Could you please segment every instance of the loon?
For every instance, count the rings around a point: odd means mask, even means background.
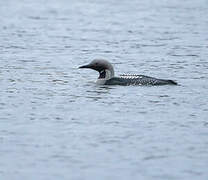
[[[131,74],[125,74],[121,75],[118,77],[114,76],[114,69],[111,63],[106,60],[102,59],[95,59],[90,63],[86,65],[81,66],[78,68],[89,68],[95,70],[99,72],[99,76],[96,82],[97,84],[102,85],[121,85],[125,86],[132,85],[148,85],[152,86],[161,85],[177,85],[177,82],[173,81],[174,80],[160,79],[148,76],[143,75]]]

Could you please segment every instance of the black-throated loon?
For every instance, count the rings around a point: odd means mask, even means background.
[[[82,66],[78,67],[81,68],[89,68],[95,70],[99,72],[99,76],[96,82],[97,84],[104,85],[147,85],[177,85],[177,83],[176,82],[172,80],[160,79],[143,75],[129,74],[124,74],[117,77],[114,76],[114,69],[112,65],[107,60],[99,59],[95,59],[89,64]]]

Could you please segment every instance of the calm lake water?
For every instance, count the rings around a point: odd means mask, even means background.
[[[208,28],[208,1],[204,0],[132,0],[110,1],[99,0],[59,0],[25,0],[19,1],[7,0],[0,0],[0,7],[0,157],[0,180],[18,180],[22,179],[37,180],[125,180],[129,179],[134,180],[142,179],[147,180],[208,180]],[[142,87],[138,86],[99,86],[94,83],[98,75],[96,71],[76,69],[79,66],[87,63],[96,58],[105,58],[114,64],[116,74],[129,73],[135,73],[176,80],[181,86]]]

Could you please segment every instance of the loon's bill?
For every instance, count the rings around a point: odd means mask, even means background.
[[[110,64],[107,60],[99,59],[95,59],[89,64],[82,66],[78,67],[81,68],[89,68],[95,70],[99,72],[99,76],[96,82],[97,84],[104,85],[121,85],[125,86],[130,85],[152,85],[150,86],[159,85],[177,85],[177,82],[173,81],[174,80],[160,79],[148,76],[143,75],[131,74],[124,74],[117,77],[114,76],[114,69],[111,63]]]

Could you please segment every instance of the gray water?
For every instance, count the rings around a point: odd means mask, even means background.
[[[6,1],[0,0],[0,7],[0,176],[0,180],[58,180],[116,180],[138,179],[159,180],[208,180],[208,174],[208,64],[208,2],[204,0],[141,0],[101,1],[91,0],[63,0],[59,1],[51,0],[38,0]],[[181,86],[144,87],[140,86],[99,86],[94,83],[98,76],[97,72],[83,69],[77,69],[78,66],[88,63],[95,58],[106,58],[114,65],[116,74],[129,73],[135,73],[176,80]]]

